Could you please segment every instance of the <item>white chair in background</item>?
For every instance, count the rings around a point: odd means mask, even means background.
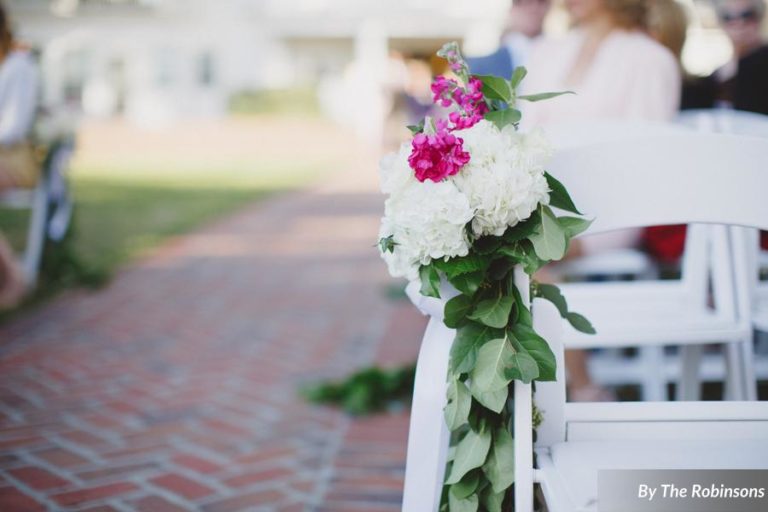
[[[768,403],[753,401],[734,402],[616,403],[566,404],[563,374],[562,325],[551,305],[536,301],[533,319],[558,356],[560,373],[557,383],[537,383],[535,401],[545,420],[536,433],[537,468],[532,463],[531,385],[515,384],[516,511],[532,512],[533,482],[540,482],[549,512],[569,512],[597,510],[597,470],[608,469],[768,469]],[[590,232],[603,232],[627,227],[681,223],[704,223],[717,225],[712,243],[718,246],[725,239],[731,263],[727,276],[737,303],[751,300],[748,252],[745,243],[751,232],[742,227],[768,229],[768,204],[761,195],[768,187],[768,176],[759,165],[768,160],[768,145],[756,138],[697,134],[668,137],[651,137],[560,152],[551,166],[552,173],[564,183],[579,206],[597,218]],[[730,343],[731,364],[739,365],[748,379],[750,374],[751,337]],[[737,319],[747,329],[751,329],[750,307],[745,307],[747,317]],[[648,325],[657,322],[655,317],[643,317]],[[654,343],[649,338],[637,343]]]
[[[24,250],[20,257],[26,283],[30,288],[36,284],[46,239],[61,240],[68,229],[72,211],[72,207],[64,175],[74,150],[73,141],[62,139],[51,145],[45,158],[37,185],[32,189],[12,189],[0,193],[0,207],[19,210],[29,210],[30,216]]]

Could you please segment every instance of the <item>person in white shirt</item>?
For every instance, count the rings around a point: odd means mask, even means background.
[[[0,193],[9,189],[34,186],[39,172],[39,164],[35,159],[29,139],[37,111],[39,82],[38,72],[33,55],[15,43],[8,14],[4,6],[0,3]],[[0,232],[0,310],[15,306],[26,293],[26,284],[21,270],[10,246]]]

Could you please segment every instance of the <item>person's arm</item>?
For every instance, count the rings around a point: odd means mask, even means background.
[[[15,63],[13,71],[6,83],[8,88],[4,97],[3,109],[0,113],[0,145],[9,145],[21,142],[28,138],[34,122],[38,104],[39,75],[34,63],[31,59],[26,58],[19,62]]]

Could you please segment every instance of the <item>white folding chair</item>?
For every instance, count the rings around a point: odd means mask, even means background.
[[[536,469],[531,462],[531,386],[515,384],[516,490],[516,511],[531,512],[534,482],[540,482],[549,512],[597,510],[597,470],[607,469],[768,469],[768,402],[711,402],[566,404],[563,376],[562,322],[550,305],[535,301],[533,314],[536,328],[547,338],[558,357],[560,373],[557,383],[537,383],[536,403],[545,418],[537,433]],[[685,223],[713,224],[712,243],[730,265],[725,276],[712,275],[724,287],[728,279],[736,304],[751,301],[748,256],[744,243],[750,232],[742,227],[768,229],[768,204],[761,195],[768,187],[768,176],[758,164],[768,160],[768,145],[758,138],[697,134],[682,134],[673,136],[641,138],[558,153],[549,169],[564,183],[579,206],[597,218],[589,232],[602,232],[629,227]],[[751,374],[751,336],[729,344],[732,364],[739,365],[747,379]],[[751,328],[750,304],[735,311],[746,332]],[[645,323],[654,324],[660,319],[637,311]],[[655,343],[648,338],[636,337],[638,344]],[[682,336],[674,341],[686,343]]]
[[[46,239],[49,237],[59,241],[68,229],[72,208],[64,176],[74,149],[73,141],[63,139],[52,143],[43,163],[38,183],[31,189],[12,189],[0,193],[0,207],[30,211],[25,247],[20,257],[26,283],[31,289],[36,283]]]
[[[572,310],[581,312],[591,319],[598,332],[597,336],[588,336],[571,329],[566,331],[565,344],[567,348],[615,347],[589,357],[589,372],[600,385],[615,386],[629,384],[639,385],[643,400],[658,401],[667,399],[667,384],[679,380],[681,373],[680,357],[665,355],[663,344],[675,344],[681,336],[684,344],[699,339],[702,332],[717,332],[718,338],[711,340],[738,341],[744,336],[743,326],[736,320],[735,305],[729,286],[714,286],[713,307],[709,306],[709,282],[728,268],[727,251],[722,243],[716,246],[710,243],[713,233],[708,226],[690,226],[681,266],[681,278],[676,280],[661,280],[650,258],[637,249],[621,249],[576,259],[557,266],[557,273],[568,276],[596,275],[630,275],[636,278],[631,281],[588,282],[559,284]],[[634,140],[638,138],[683,135],[692,132],[688,127],[664,123],[614,122],[587,123],[578,129],[570,124],[549,128],[548,134],[560,150],[582,148],[594,144]],[[687,377],[681,384],[683,396],[695,397],[700,384],[695,379],[696,373],[688,367],[698,360],[698,349],[682,349],[689,364],[682,370]],[[710,380],[722,380],[726,373],[721,361],[706,355],[707,362],[699,371]],[[639,349],[636,357],[627,357],[619,349],[636,345],[636,339],[657,341],[654,345],[646,344]],[[639,311],[666,321],[648,325],[638,315]],[[736,390],[731,396],[741,398]]]

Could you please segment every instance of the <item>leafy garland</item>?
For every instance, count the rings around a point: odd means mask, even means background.
[[[545,174],[550,191],[549,205],[541,204],[527,220],[507,229],[502,236],[486,236],[474,239],[471,230],[466,229],[472,246],[468,255],[444,260],[439,259],[420,267],[421,294],[439,299],[443,279],[460,293],[446,302],[444,313],[445,326],[457,330],[450,354],[445,421],[453,434],[440,510],[447,512],[500,512],[512,509],[512,489],[514,477],[514,442],[511,431],[513,413],[510,390],[515,380],[524,382],[556,380],[556,359],[547,342],[534,331],[531,314],[514,282],[514,268],[520,265],[528,275],[532,275],[547,263],[561,259],[566,253],[571,239],[588,228],[591,221],[575,216],[557,216],[553,208],[581,215],[563,185],[550,175]],[[525,68],[517,67],[509,80],[493,76],[478,76],[487,110],[483,117],[501,128],[512,124],[516,129],[522,115],[515,107],[517,100],[537,101],[555,97],[562,93],[518,95],[516,90],[526,74]],[[581,332],[593,333],[594,329],[584,317],[569,310],[565,299],[556,286],[533,282],[530,296],[541,297],[554,303],[562,316]],[[458,77],[466,84],[470,75],[454,44],[448,44],[437,54],[449,60]],[[381,239],[382,250],[391,250],[392,239]],[[421,131],[423,125],[411,128],[415,132]]]

